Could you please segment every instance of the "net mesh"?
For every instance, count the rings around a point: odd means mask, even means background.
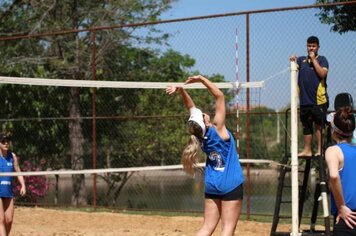
[[[179,95],[168,96],[164,89],[170,82],[146,82],[94,81],[56,80],[37,78],[2,77],[0,79],[0,99],[5,110],[1,115],[2,130],[12,133],[12,148],[18,157],[29,190],[27,195],[18,199],[18,203],[74,205],[92,204],[111,207],[192,211],[201,211],[204,185],[202,173],[198,171],[193,179],[183,172],[180,162],[181,153],[189,137],[186,126],[186,122],[189,115],[185,108]],[[249,95],[249,106],[256,111],[259,107],[261,86],[263,82],[238,84],[223,81],[218,78],[212,78],[225,94],[228,102],[227,127],[236,134],[236,111],[238,103],[240,114],[240,122],[244,124],[246,119],[246,104],[247,90]],[[214,114],[214,100],[207,90],[199,86],[187,87],[197,106],[210,113]],[[255,165],[269,165],[272,161],[266,160],[247,161]],[[241,146],[240,155],[243,165],[246,154],[244,142]],[[237,104],[235,99],[237,84],[240,87]],[[257,155],[263,148],[252,155],[264,160],[265,155]],[[246,125],[241,126],[241,135],[245,137]],[[168,201],[169,196],[177,196],[172,201]],[[15,194],[19,189],[19,185],[15,184]],[[115,87],[107,87],[109,83]],[[170,204],[174,200],[178,204]],[[180,81],[172,84],[182,84]],[[200,160],[204,162],[203,155]],[[57,81],[61,83],[52,84]]]
[[[120,25],[124,23],[152,19],[146,16],[133,21],[108,15],[94,14],[88,9],[82,10],[85,19],[79,19],[77,13],[73,11],[76,21],[58,22],[58,15],[69,15],[67,8],[56,8],[57,14],[47,14],[46,4],[30,4],[25,12],[22,7],[12,8],[2,17],[0,45],[0,65],[1,75],[18,77],[2,78],[3,83],[0,87],[1,120],[2,130],[13,133],[13,149],[19,157],[23,171],[62,170],[81,174],[72,176],[63,172],[53,172],[45,176],[29,175],[26,181],[29,187],[28,199],[19,199],[18,203],[71,205],[94,204],[124,208],[186,210],[202,210],[203,186],[202,176],[198,172],[194,179],[187,176],[179,169],[169,169],[168,165],[176,166],[179,162],[181,150],[186,141],[186,113],[175,97],[166,97],[161,90],[141,89],[145,81],[176,81],[197,70],[209,75],[220,73],[226,79],[235,78],[234,31],[239,30],[239,78],[250,77],[254,80],[270,80],[261,93],[259,89],[241,90],[236,101],[230,103],[226,126],[235,131],[236,123],[236,108],[239,107],[239,153],[241,159],[247,158],[280,159],[289,147],[282,144],[283,132],[288,129],[287,113],[282,112],[289,107],[289,75],[282,73],[272,80],[264,77],[286,68],[290,53],[305,54],[305,40],[308,35],[303,24],[290,25],[302,18],[308,21],[308,27],[313,35],[318,35],[322,41],[322,54],[333,57],[328,83],[332,107],[333,97],[341,91],[355,91],[356,84],[350,82],[356,72],[345,67],[355,56],[354,35],[348,21],[333,25],[324,24],[333,20],[327,17],[328,11],[341,12],[337,9],[354,10],[354,3],[347,6],[321,8],[316,5],[312,8],[270,11],[212,17],[158,24]],[[278,175],[267,168],[256,168],[251,173],[252,213],[273,213]],[[59,81],[52,80],[52,86],[43,87],[43,78],[31,86],[15,84],[15,80],[25,81],[21,77],[73,78],[79,87],[59,87]],[[128,81],[135,81],[130,89],[113,89],[114,85],[101,81],[99,85],[91,87],[93,80],[86,86],[81,79],[95,79],[122,78]],[[191,91],[196,99],[210,102],[198,103],[206,111],[213,111],[212,102],[204,91]],[[63,29],[71,29],[75,24],[81,29],[93,26],[106,25],[92,31],[75,29],[55,34]],[[157,169],[148,171],[140,168],[164,165],[170,170]],[[349,32],[335,35],[339,26]],[[99,169],[104,171],[96,176],[88,173]],[[235,95],[224,90],[230,101]],[[14,32],[30,35],[12,37]],[[334,44],[346,45],[335,50]],[[313,199],[312,194],[308,194],[308,201]],[[36,17],[41,19],[41,23],[35,22]],[[303,134],[299,129],[299,141]],[[285,138],[289,139],[291,135],[285,134]]]
[[[181,150],[185,143],[187,134],[186,123],[188,113],[182,104],[180,96],[166,96],[164,88],[171,83],[148,82],[141,88],[142,82],[97,81],[53,80],[61,82],[55,85],[52,79],[1,77],[1,98],[4,108],[2,120],[2,129],[11,132],[13,136],[13,144],[16,149],[16,153],[25,160],[30,159],[35,163],[42,163],[42,168],[56,170],[63,168],[75,170],[98,168],[113,168],[170,165],[179,164],[179,158]],[[213,99],[206,90],[197,90],[191,89],[191,93],[198,106],[209,113],[214,113]],[[235,115],[236,108],[233,102],[234,83],[216,83],[219,87],[228,89],[224,89],[230,102],[228,116],[229,128],[234,132]],[[251,100],[258,99],[258,88],[255,93],[251,92]],[[243,111],[247,109],[241,100],[238,108]],[[104,87],[106,83],[115,84],[115,88]],[[243,98],[246,92],[242,88],[239,98]],[[251,104],[251,108],[257,108],[259,104]],[[190,88],[201,88],[201,86],[186,86]],[[250,83],[252,87],[262,83]],[[79,83],[86,86],[79,88]],[[78,87],[69,87],[74,85]]]

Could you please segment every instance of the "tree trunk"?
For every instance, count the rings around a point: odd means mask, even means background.
[[[79,88],[71,88],[70,90],[69,111],[71,119],[69,122],[69,130],[70,146],[71,162],[72,170],[80,170],[84,169],[84,161],[83,156],[84,152],[83,147],[84,139],[83,137],[81,124],[82,122],[79,106]],[[73,206],[87,206],[87,195],[85,185],[85,176],[82,174],[79,175],[72,175],[73,192],[72,193],[72,202],[71,200]]]
[[[55,189],[54,204],[57,205],[58,205],[58,201],[59,197],[58,198],[59,194],[59,175],[55,175]]]

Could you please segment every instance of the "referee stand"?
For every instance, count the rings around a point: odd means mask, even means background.
[[[319,179],[316,183],[314,195],[313,207],[310,222],[310,229],[300,232],[300,236],[313,235],[324,235],[331,236],[332,234],[330,223],[330,218],[328,202],[328,198],[327,196],[329,192],[327,186],[327,179],[324,153],[327,147],[333,144],[331,136],[330,125],[326,124],[326,142],[322,151],[322,155],[309,157],[301,156],[297,158],[300,160],[305,160],[304,169],[299,171],[303,176],[303,180],[301,186],[299,186],[300,191],[299,194],[299,227],[300,225],[303,213],[303,209],[306,198],[308,184],[310,172],[312,165],[316,166],[319,171]],[[278,232],[277,230],[278,224],[280,219],[291,219],[291,216],[284,216],[280,215],[281,205],[288,205],[291,209],[291,201],[285,200],[283,196],[284,189],[292,190],[290,184],[285,184],[285,177],[287,173],[291,171],[290,164],[290,156],[287,155],[288,146],[287,139],[287,131],[285,131],[285,154],[282,160],[282,164],[280,168],[280,172],[278,184],[275,208],[271,232],[270,236],[285,235],[290,235],[290,232]],[[334,104],[335,112],[342,107],[349,106],[353,107],[353,97],[348,93],[340,93],[335,97]],[[319,206],[319,201],[323,201],[323,213],[325,230],[322,231],[315,228],[316,224]],[[287,110],[285,115],[286,119],[285,124],[288,124],[288,116],[289,110]],[[323,140],[323,133],[322,136],[322,144]]]
[[[317,219],[318,218],[319,202],[328,201],[328,191],[327,187],[325,162],[324,153],[324,149],[322,155],[314,156],[298,156],[298,162],[304,161],[303,168],[299,168],[299,176],[302,176],[302,182],[299,186],[299,228],[303,217],[304,204],[306,200],[309,179],[311,168],[314,167],[318,169],[319,177],[318,181],[315,182],[315,187],[312,212],[310,220],[310,228],[299,232],[301,236],[313,235],[314,236],[322,235],[331,236],[329,210],[328,204],[323,203],[323,212],[324,224],[325,230],[318,230],[315,228]],[[291,185],[289,181],[286,181],[286,175],[291,172],[290,164],[291,160],[291,156],[287,155],[288,145],[288,139],[287,128],[285,134],[285,153],[281,163],[278,183],[274,213],[270,236],[279,236],[290,235],[290,232],[281,232],[277,231],[278,226],[280,219],[292,219],[292,215],[281,215],[281,207],[291,209],[291,200],[283,196],[286,191],[291,191]],[[288,114],[290,110],[288,109],[285,115],[285,124],[288,124]]]

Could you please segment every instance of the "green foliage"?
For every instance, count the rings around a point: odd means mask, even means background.
[[[24,176],[24,178],[26,185],[26,194],[23,196],[20,195],[21,186],[19,182],[18,181],[14,181],[13,188],[14,195],[17,196],[17,201],[29,203],[37,204],[40,199],[44,197],[47,193],[49,188],[50,183],[47,179],[46,176]],[[44,159],[40,164],[36,165],[28,161],[25,161],[21,166],[22,171],[26,172],[27,171],[40,171],[42,170],[45,163]]]
[[[179,164],[181,153],[188,139],[186,124],[189,115],[179,95],[167,96],[164,90],[124,89],[94,89],[28,86],[0,85],[0,98],[2,127],[14,134],[13,144],[24,161],[28,160],[38,164],[42,159],[46,160],[46,168],[56,169],[65,168],[92,168],[93,164],[93,108],[95,104],[97,168],[113,168],[138,166]],[[116,25],[158,20],[161,13],[169,8],[171,1],[166,0],[146,1],[113,1],[108,3],[101,1],[48,1],[37,4],[33,1],[4,1],[0,3],[0,37],[12,34],[33,34],[73,29],[81,29],[105,25]],[[140,88],[140,81],[159,82],[182,82],[190,75],[200,73],[192,70],[196,60],[173,50],[161,51],[151,48],[152,44],[158,45],[165,44],[169,35],[163,34],[153,26],[131,28],[125,27],[95,32],[96,60],[96,80],[137,81]],[[6,76],[86,80],[93,79],[92,57],[93,51],[92,33],[88,32],[6,41],[0,41],[0,74]],[[265,116],[252,115],[250,120],[251,136],[252,158],[272,158],[279,156],[280,146],[274,141],[275,115]],[[130,173],[100,175],[108,187],[105,204],[115,204],[121,190],[130,177]],[[190,93],[198,107],[213,116],[215,101],[207,90],[191,90]],[[246,156],[246,137],[242,136],[240,156]],[[207,75],[213,82],[221,82],[225,79],[219,74]],[[252,111],[274,114],[269,108],[259,108]],[[234,117],[229,115],[228,128],[234,130]],[[247,118],[242,115],[240,125],[245,124]],[[228,102],[233,97],[224,91]],[[73,158],[73,152],[78,154]]]
[[[345,33],[349,31],[356,31],[356,23],[355,25],[356,17],[356,4],[351,4],[353,5],[345,5],[335,6],[321,7],[321,12],[316,15],[318,15],[321,22],[322,23],[326,24],[331,25],[331,31],[341,33],[339,34]],[[331,1],[336,3],[341,2],[349,2],[349,0],[335,0]],[[317,0],[317,3],[323,3],[326,1],[321,0]]]
[[[90,145],[84,145],[92,140],[90,130],[91,123],[73,117],[92,116],[92,94],[95,90],[86,90],[82,91],[78,88],[62,89],[51,87],[36,88],[7,85],[0,85],[0,93],[3,111],[0,117],[7,121],[2,127],[15,133],[14,143],[19,154],[23,156],[25,160],[38,160],[45,158],[51,168],[70,168],[81,169],[88,163],[85,152],[91,152]],[[0,37],[15,34],[36,34],[73,29],[83,29],[101,25],[120,25],[158,19],[162,12],[168,9],[172,1],[163,0],[151,1],[118,1],[114,2],[92,1],[54,1],[47,0],[38,5],[36,1],[1,1],[0,6]],[[0,41],[0,75],[26,77],[39,77],[73,79],[92,79],[92,65],[91,61],[93,44],[91,40],[92,32],[77,33],[38,37],[28,39],[4,41]],[[143,66],[150,65],[156,56],[151,50],[133,48],[131,44],[150,43],[162,43],[168,37],[150,25],[143,30],[149,34],[134,34],[129,28],[120,28],[104,31],[97,31],[95,41],[97,49],[96,64],[99,72],[98,77],[102,76],[111,80],[131,80],[143,81],[149,79],[145,75]],[[134,114],[139,102],[138,96],[140,92],[136,89],[126,93],[107,93],[98,99],[98,107],[104,108],[97,113],[104,112],[106,116],[115,114]],[[126,128],[116,124],[112,126],[109,123],[101,133],[106,133],[97,139],[100,145],[112,139],[105,134],[116,135],[110,131],[114,129],[122,130]],[[101,104],[112,100],[112,105],[118,107],[109,112]],[[130,100],[121,100],[120,98],[129,96]],[[142,60],[137,60],[137,55],[142,56]],[[120,144],[127,140],[119,139]],[[84,187],[83,183],[77,186]],[[110,143],[107,149],[111,148]]]

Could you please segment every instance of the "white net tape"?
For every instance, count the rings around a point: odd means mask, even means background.
[[[113,173],[128,172],[147,171],[170,170],[184,169],[182,165],[167,165],[165,166],[157,166],[139,167],[117,168],[96,169],[76,170],[67,170],[45,171],[38,171],[16,172],[0,172],[0,176],[31,176],[54,175],[62,175],[85,174],[90,174]],[[271,160],[257,159],[240,159],[240,163],[245,164],[265,164],[278,167],[279,163]],[[196,166],[201,167],[205,167],[205,163],[200,163]]]
[[[163,89],[170,85],[179,85],[183,86],[188,89],[205,89],[206,87],[201,84],[192,84],[184,85],[184,83],[160,82],[150,82],[128,81],[106,81],[84,80],[53,79],[37,78],[8,77],[0,76],[0,83],[5,84],[33,85],[44,86],[53,86],[76,87],[82,87],[105,88],[126,88],[159,89]],[[220,88],[224,88],[228,89],[235,88],[260,88],[264,86],[263,80],[258,82],[227,82],[215,83]]]

